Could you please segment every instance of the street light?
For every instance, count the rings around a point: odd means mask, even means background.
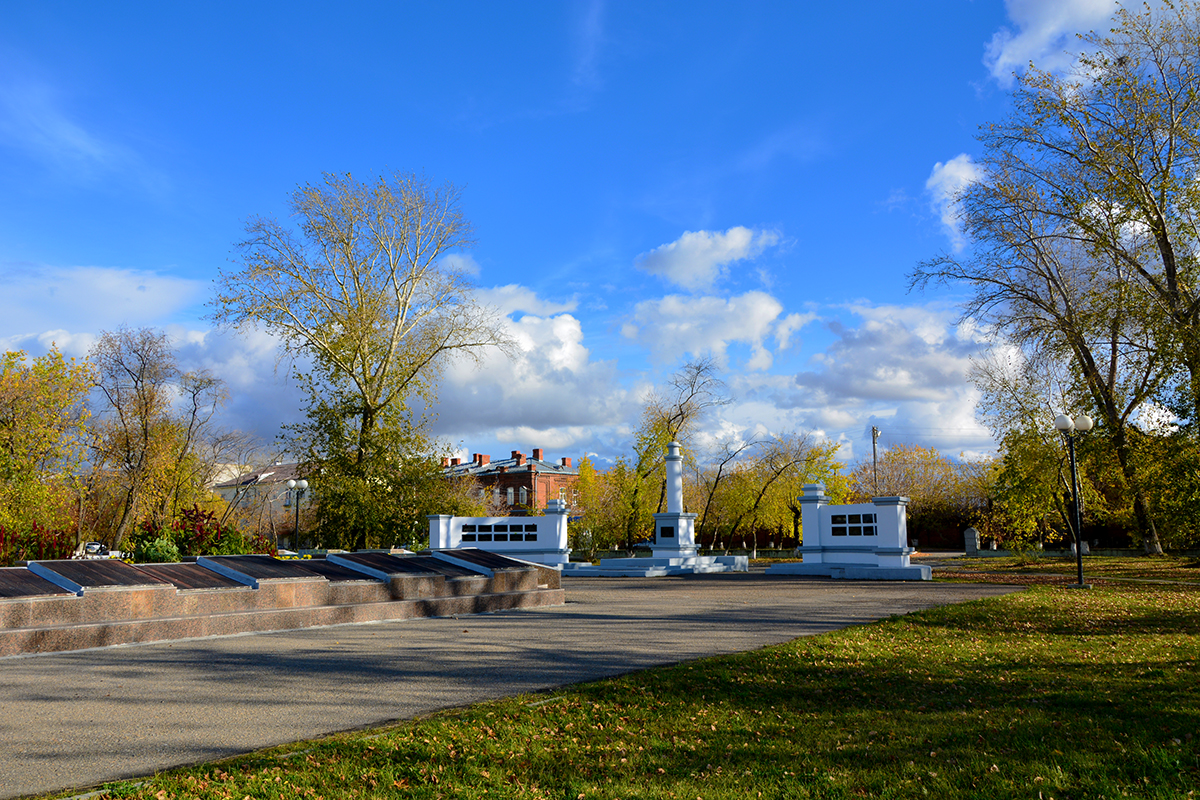
[[[1068,445],[1071,473],[1073,516],[1078,582],[1073,588],[1091,588],[1083,581],[1081,514],[1075,450],[1075,434],[1089,431],[1093,426],[1093,420],[1083,413],[1073,420],[1065,414],[1057,416],[1054,427],[1061,432],[1066,439]]]
[[[299,511],[300,501],[309,485],[307,481],[302,479],[298,481],[293,479],[287,482],[287,488],[295,494],[294,502],[295,508],[294,539],[293,543],[296,551],[299,552]]]

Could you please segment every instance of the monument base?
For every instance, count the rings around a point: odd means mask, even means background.
[[[765,572],[768,576],[791,575],[821,576],[839,579],[860,580],[932,580],[931,567],[927,565],[886,566],[856,563],[818,563],[810,564],[789,562],[770,566]]]
[[[562,577],[658,577],[675,575],[702,574],[729,572],[748,572],[748,556],[698,556],[693,549],[691,554],[668,555],[659,548],[655,548],[653,557],[618,558],[602,559],[599,565],[576,562],[563,566]]]

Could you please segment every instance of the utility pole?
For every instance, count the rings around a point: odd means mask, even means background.
[[[879,493],[878,484],[877,446],[878,439],[882,431],[875,426],[872,426],[872,443],[873,463],[874,485],[874,493],[877,497]]]

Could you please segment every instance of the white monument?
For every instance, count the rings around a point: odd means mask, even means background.
[[[496,517],[456,517],[448,515],[428,515],[430,530],[430,548],[434,550],[447,550],[462,547],[472,547],[549,566],[560,567],[569,561],[570,549],[568,545],[568,509],[565,502],[553,498],[547,504],[544,516]]]
[[[799,549],[804,562],[775,564],[767,569],[767,575],[812,575],[851,579],[882,580],[931,580],[931,568],[927,565],[911,565],[909,557],[915,550],[907,546],[906,497],[876,497],[869,503],[846,505],[830,505],[822,484],[807,484],[798,500],[801,507],[803,544]]]
[[[654,514],[655,534],[651,557],[602,559],[598,566],[587,563],[572,562],[563,566],[563,576],[598,577],[652,577],[670,575],[735,571],[748,571],[748,556],[699,556],[695,541],[694,525],[697,514],[683,512],[683,466],[679,443],[672,442],[668,445],[666,459],[666,512]]]
[[[691,558],[697,555],[694,534],[694,524],[697,514],[683,512],[683,465],[678,442],[671,442],[668,446],[666,459],[666,492],[667,512],[654,514],[655,524],[655,537],[652,549],[655,558]]]

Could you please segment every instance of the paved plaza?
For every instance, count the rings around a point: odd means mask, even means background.
[[[842,581],[796,577],[770,577],[756,572],[645,579],[565,579],[565,606],[456,618],[434,618],[172,642],[0,659],[0,798],[93,785],[347,729],[368,726],[492,698],[547,689],[669,663],[751,649],[934,606],[1008,593],[1017,587],[994,585]]]

